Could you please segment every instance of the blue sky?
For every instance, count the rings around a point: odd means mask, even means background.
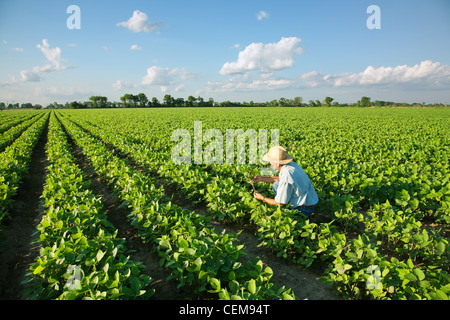
[[[149,98],[156,97],[161,100],[165,94],[185,98],[191,95],[219,101],[264,101],[301,96],[305,102],[332,96],[336,102],[355,102],[365,95],[377,100],[405,102],[450,103],[450,4],[449,0],[341,1],[315,1],[285,0],[271,1],[235,0],[93,1],[71,0],[44,1],[2,0],[0,4],[0,102],[31,102],[46,105],[51,102],[86,101],[93,95],[107,96],[110,101],[118,101],[126,93],[145,93]],[[66,13],[69,5],[77,5],[80,10],[80,29],[69,29],[66,24],[74,12]],[[377,5],[380,10],[380,29],[368,29],[367,22],[375,12],[366,10],[372,5]]]

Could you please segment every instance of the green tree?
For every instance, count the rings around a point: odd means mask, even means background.
[[[278,101],[278,105],[284,107],[282,106],[286,106],[288,104],[286,98],[280,98]]]
[[[139,106],[142,107],[146,107],[148,103],[149,100],[148,100],[147,96],[143,93],[139,93],[137,96],[137,101],[139,102]]]
[[[92,96],[89,98],[90,106],[93,108],[101,108],[106,107],[108,98],[104,96]]]
[[[331,107],[331,104],[334,99],[330,97],[326,97],[325,100],[325,104],[327,107]]]
[[[123,103],[123,107],[127,108],[129,107],[133,107],[134,105],[134,96],[131,94],[124,94],[124,96],[120,97],[120,99]]]
[[[186,102],[186,105],[189,107],[193,107],[195,105],[196,99],[196,98],[191,95],[192,96],[189,96]]]
[[[293,102],[294,106],[299,107],[301,107],[302,106],[303,98],[300,96],[296,97],[295,97]]]
[[[174,99],[170,94],[166,94],[163,99],[163,104],[167,107],[173,107],[174,105]]]
[[[151,106],[154,107],[160,107],[161,105],[159,101],[156,97],[153,97],[152,99]]]
[[[176,98],[174,102],[175,107],[184,107],[184,98],[180,97],[181,98]]]
[[[370,107],[371,105],[371,98],[364,96],[361,98],[360,105],[362,107]]]
[[[22,105],[21,103],[21,108],[24,109],[32,109],[33,107],[34,106],[30,103],[23,103]]]
[[[69,104],[69,108],[74,109],[80,109],[85,108],[85,105],[79,102],[75,101],[74,101]]]

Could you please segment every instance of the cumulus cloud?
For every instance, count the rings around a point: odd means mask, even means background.
[[[60,47],[51,48],[48,39],[43,39],[41,44],[37,44],[37,48],[39,48],[49,63],[41,66],[36,66],[31,69],[33,70],[23,70],[20,72],[21,76],[21,80],[25,82],[40,82],[41,78],[40,74],[44,72],[52,72],[64,70],[70,68],[62,64],[61,51]]]
[[[116,90],[120,90],[132,88],[140,88],[150,86],[158,86],[163,93],[169,90],[174,90],[178,92],[183,90],[185,85],[184,85],[183,81],[194,78],[195,76],[194,74],[189,72],[183,68],[167,68],[156,66],[155,65],[147,68],[146,73],[142,78],[139,83],[132,83],[118,80],[111,85]]]
[[[414,91],[418,88],[430,90],[450,90],[450,66],[441,64],[430,60],[425,60],[413,66],[403,65],[391,67],[380,66],[380,67],[369,66],[359,73],[354,73],[350,72],[335,74],[328,74],[317,71],[313,71],[301,74],[296,77],[290,78],[275,78],[273,74],[267,73],[263,73],[251,76],[248,74],[237,74],[224,81],[208,82],[204,86],[208,91],[215,92],[233,92],[256,91],[263,91],[306,88],[358,88],[374,86],[394,86],[399,90],[408,91]]]
[[[244,50],[239,52],[237,61],[233,62],[226,62],[220,71],[220,74],[225,75],[229,75],[249,72],[250,71],[271,72],[292,67],[294,64],[295,56],[302,53],[303,49],[299,46],[301,39],[294,37],[283,37],[279,42],[266,44],[260,43],[253,43],[247,46]]]
[[[185,80],[193,77],[193,74],[189,73],[183,68],[173,68],[173,69],[156,66],[148,67],[146,75],[142,78],[141,85],[154,85],[167,86],[175,83],[180,80],[178,79]]]
[[[135,32],[159,32],[160,26],[163,24],[160,22],[156,23],[148,22],[148,18],[147,14],[138,10],[134,10],[133,15],[128,20],[123,22],[117,23],[117,26],[121,26],[127,28],[132,31]]]
[[[61,61],[61,50],[59,47],[51,48],[49,43],[47,39],[43,39],[42,44],[38,44],[36,48],[39,48],[46,58],[50,63],[50,65],[45,67],[45,69],[49,70],[53,69],[56,70],[60,70],[66,68],[62,66]]]
[[[140,46],[135,44],[133,45],[132,45],[130,49],[133,50],[140,50],[143,48]]]
[[[130,82],[126,82],[121,80],[117,80],[112,86],[115,90],[119,91],[123,89],[127,89],[135,87]]]
[[[300,77],[308,87],[327,86],[339,87],[352,86],[363,86],[393,84],[412,84],[417,83],[433,85],[446,85],[450,84],[450,66],[446,65],[442,65],[438,62],[434,62],[430,60],[425,60],[413,66],[403,65],[392,67],[379,67],[369,66],[363,71],[358,73],[325,74],[315,71],[301,75]]]
[[[260,21],[264,19],[268,19],[270,16],[267,12],[263,11],[260,11],[257,15],[257,19]]]
[[[23,70],[20,72],[21,78],[21,80],[25,82],[39,82],[41,78],[40,77],[38,72],[34,71],[27,70]]]

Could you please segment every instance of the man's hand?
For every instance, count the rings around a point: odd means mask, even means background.
[[[259,192],[255,191],[254,194],[254,198],[258,200],[263,201],[268,204],[271,205],[277,206],[278,205],[284,205],[280,203],[279,203],[273,199],[267,198],[260,194]]]
[[[254,194],[254,198],[258,200],[262,200],[261,201],[265,199],[265,197],[258,192],[255,191]]]

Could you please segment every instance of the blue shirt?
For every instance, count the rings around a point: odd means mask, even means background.
[[[308,176],[302,168],[296,162],[290,162],[290,163],[283,165],[280,170],[278,187],[276,193],[275,200],[279,203],[286,204],[290,203],[293,208],[304,205],[307,206],[312,206],[318,204],[318,196]]]

